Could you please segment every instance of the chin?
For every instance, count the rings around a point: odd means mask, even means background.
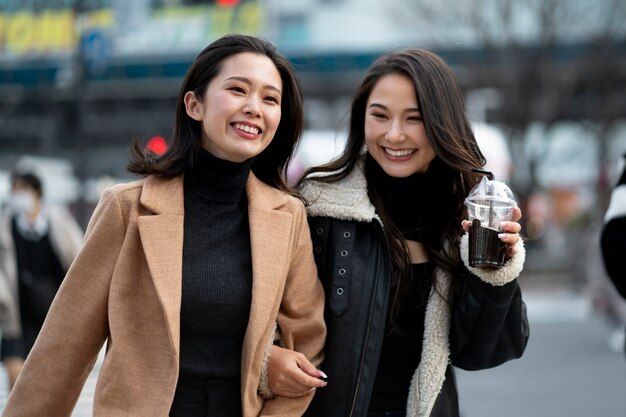
[[[408,170],[404,169],[390,169],[383,167],[384,172],[389,176],[395,178],[405,178],[411,176],[415,171]]]

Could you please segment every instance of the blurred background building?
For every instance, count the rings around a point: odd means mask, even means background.
[[[307,135],[290,174],[294,179],[306,166],[329,159],[342,146],[352,92],[361,75],[378,55],[392,49],[416,45],[434,50],[449,62],[461,83],[480,144],[499,178],[510,182],[523,204],[529,242],[553,253],[557,264],[575,248],[574,242],[601,218],[609,190],[619,170],[620,155],[626,148],[626,25],[626,5],[621,0],[482,0],[454,1],[400,0],[392,3],[373,0],[0,0],[0,181],[16,164],[35,164],[45,173],[50,198],[71,205],[84,226],[103,187],[130,178],[125,171],[129,143],[137,137],[149,146],[163,146],[171,132],[178,89],[184,73],[198,51],[219,36],[233,31],[269,37],[296,65],[305,93]],[[7,185],[0,185],[0,201],[6,197]]]
[[[523,203],[528,241],[562,257],[575,249],[570,230],[582,230],[599,221],[611,185],[620,169],[618,156],[626,149],[626,25],[626,5],[621,0],[487,0],[453,1],[404,0],[393,2],[370,0],[0,0],[0,180],[17,164],[34,164],[44,171],[52,199],[73,205],[81,223],[85,224],[103,187],[130,178],[125,171],[128,145],[137,137],[150,146],[163,146],[171,131],[178,88],[188,66],[198,52],[218,36],[231,32],[259,34],[272,39],[297,67],[305,92],[307,134],[291,174],[294,179],[304,167],[332,157],[343,143],[351,95],[358,80],[377,55],[399,47],[416,46],[432,49],[450,62],[465,93],[468,110],[492,169],[504,180],[509,181]],[[0,185],[0,200],[6,197],[7,185]]]

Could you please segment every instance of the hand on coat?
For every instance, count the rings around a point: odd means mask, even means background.
[[[326,386],[328,384],[321,377],[326,378],[325,374],[308,361],[306,357],[301,353],[274,345],[271,351],[268,368],[268,379],[269,387],[274,395],[289,397],[299,397],[309,393],[317,388]]]
[[[516,206],[513,211],[512,220],[510,221],[505,221],[500,223],[500,230],[505,233],[499,234],[499,238],[507,244],[507,253],[506,257],[507,259],[513,256],[517,253],[516,246],[520,238],[521,225],[517,222],[522,216],[521,210]],[[462,224],[463,229],[467,233],[472,222],[463,219]]]

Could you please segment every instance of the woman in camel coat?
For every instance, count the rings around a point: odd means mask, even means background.
[[[263,372],[277,333],[281,344],[295,350],[316,366],[321,362],[325,330],[323,318],[323,291],[317,278],[304,206],[298,199],[286,193],[281,174],[302,129],[302,105],[300,91],[290,66],[267,42],[252,37],[233,35],[216,40],[199,55],[184,81],[178,105],[176,128],[168,151],[162,156],[144,157],[138,147],[128,169],[146,175],[144,180],[114,186],[104,192],[87,229],[84,245],[68,273],[48,315],[44,327],[10,397],[3,416],[69,416],[104,342],[107,350],[95,388],[94,417],[197,416],[295,416],[303,414],[313,394],[298,398],[278,397],[266,400],[267,380]],[[216,312],[194,316],[199,310],[196,290],[206,283],[193,281],[199,268],[201,280],[211,280],[208,290],[233,282],[245,289],[213,304],[208,301],[201,306]],[[220,207],[229,207],[227,218],[241,218],[239,233],[229,236],[220,227],[233,221],[211,224],[211,218],[220,218]],[[242,332],[205,340],[199,330],[240,328]],[[230,338],[241,352],[214,353]],[[219,315],[231,308],[233,303],[239,315],[222,320]],[[190,348],[197,341],[212,347],[199,353]],[[227,411],[219,409],[223,400],[231,402]],[[214,233],[224,238],[207,245]],[[243,206],[245,216],[229,208]],[[217,256],[220,248],[227,250],[224,257]],[[178,175],[172,175],[180,165],[184,167]],[[225,195],[236,198],[216,202]],[[197,381],[207,385],[196,391]],[[220,189],[220,179],[229,187]],[[212,293],[205,298],[215,301]]]

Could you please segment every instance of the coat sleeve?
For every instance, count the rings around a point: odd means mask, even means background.
[[[626,267],[621,261],[624,256],[624,238],[626,235],[626,168],[625,168],[618,183],[614,189],[611,195],[610,203],[605,215],[605,222],[601,234],[600,243],[603,260],[606,271],[608,275],[621,295],[626,299]]]
[[[67,270],[78,254],[82,246],[84,238],[84,233],[71,213],[66,208],[59,206],[49,206],[50,224],[50,238],[54,248],[64,269]]]
[[[70,416],[86,380],[93,367],[99,352],[108,334],[107,303],[110,283],[125,234],[125,225],[117,196],[112,191],[105,191],[90,221],[83,246],[70,268],[55,298],[39,336],[11,393],[2,417],[38,417],[50,414],[59,417]]]
[[[293,254],[280,309],[278,313],[277,321],[281,342],[285,347],[303,353],[315,366],[319,366],[323,359],[323,350],[326,334],[326,328],[324,320],[324,292],[317,275],[317,271],[313,256],[312,245],[305,211],[303,205],[297,214],[296,229]],[[299,398],[288,398],[278,396],[266,401],[261,416],[301,416],[304,412],[312,399],[313,393]]]
[[[487,271],[469,267],[467,260],[467,234],[462,238],[462,257],[466,266],[473,273],[468,275],[460,291],[455,297],[453,303],[450,336],[452,365],[468,370],[476,370],[494,367],[512,359],[521,357],[525,349],[529,335],[529,329],[525,304],[522,299],[522,294],[516,278],[519,274],[523,265],[525,254],[522,240],[518,245],[518,253],[506,263],[504,267],[496,271]]]

